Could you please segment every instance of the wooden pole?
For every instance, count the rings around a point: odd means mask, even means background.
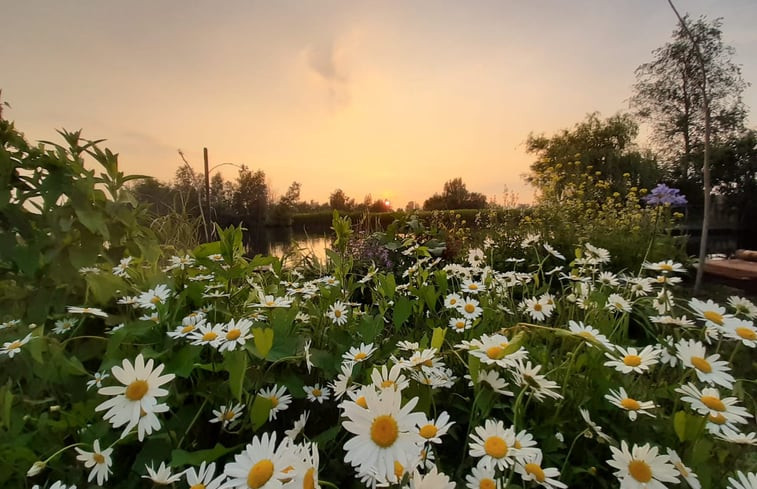
[[[209,164],[208,150],[206,146],[203,148],[204,164],[204,185],[205,193],[206,205],[208,212],[208,218],[210,218],[210,212],[211,208],[210,201],[210,187]]]

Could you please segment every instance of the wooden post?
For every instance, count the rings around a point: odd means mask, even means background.
[[[204,187],[205,191],[206,205],[208,212],[208,219],[210,219],[211,210],[210,197],[210,187],[209,164],[208,150],[205,146],[203,149],[204,161]]]

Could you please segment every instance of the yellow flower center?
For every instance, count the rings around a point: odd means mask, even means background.
[[[381,385],[382,388],[388,388],[393,387],[396,385],[394,381],[390,380],[384,380]]]
[[[263,459],[255,464],[248,473],[247,480],[247,484],[250,489],[257,489],[265,485],[272,476],[274,471],[274,466],[271,460],[267,459]]]
[[[403,476],[405,471],[403,466],[400,462],[396,461],[394,461],[394,473],[398,480],[401,480]]]
[[[533,307],[534,311],[539,312],[542,310],[542,305],[538,303],[535,303]]]
[[[466,324],[464,321],[457,321],[455,324],[455,328],[460,329],[464,329]]]
[[[103,464],[105,461],[105,457],[100,453],[94,453],[92,457],[94,461],[98,464]]]
[[[713,423],[720,425],[725,424],[727,420],[726,419],[723,415],[719,413],[715,414],[710,413],[708,416],[708,420]]]
[[[306,472],[303,478],[303,489],[315,489],[315,477],[314,475],[315,471],[315,467],[310,467]]]
[[[218,334],[213,331],[209,331],[205,333],[202,338],[203,341],[212,341],[216,339]]]
[[[530,474],[539,482],[544,482],[546,478],[544,472],[538,464],[528,463],[524,465],[525,471]]]
[[[365,359],[366,357],[367,359],[367,354],[363,352],[358,352],[354,357],[355,361],[360,361]]]
[[[645,462],[641,460],[632,459],[628,466],[628,470],[631,476],[638,481],[644,483],[649,482],[652,478],[652,471],[650,466]]]
[[[149,386],[147,382],[143,380],[135,380],[128,385],[125,392],[125,396],[129,399],[133,401],[138,401],[142,399],[149,389]]]
[[[724,325],[723,324],[723,316],[717,312],[715,311],[705,311],[703,314],[704,318],[720,326]]]
[[[436,436],[438,431],[437,427],[433,424],[427,424],[420,428],[419,432],[422,437],[426,439],[430,439]]]
[[[14,341],[8,345],[7,350],[17,349],[18,348],[22,345],[20,341],[16,340],[17,341]]]
[[[672,265],[668,264],[663,264],[659,267],[661,271],[666,271],[668,272],[673,270],[673,269]]]
[[[452,297],[449,301],[450,306],[451,305],[455,305],[457,303],[457,299],[453,298]]]
[[[190,489],[206,489],[206,488],[205,484],[201,483],[198,483],[191,486],[190,485]]]
[[[161,301],[160,297],[156,296],[153,296],[150,300],[151,303],[156,305],[160,303]]]
[[[399,433],[398,425],[395,419],[390,415],[380,415],[373,420],[370,431],[372,441],[382,448],[387,448],[393,445],[396,440],[397,440]]]
[[[496,489],[496,485],[495,481],[489,478],[484,478],[486,479],[481,479],[479,483],[479,489]]]
[[[336,318],[340,318],[342,314],[342,311],[338,309],[335,309],[334,311],[334,315]]]
[[[226,339],[229,341],[233,341],[237,339],[241,336],[241,332],[240,330],[235,328],[231,330],[226,333]]]
[[[587,331],[582,331],[577,334],[582,337],[590,340],[594,340],[596,339],[594,335],[591,332]]]
[[[505,355],[505,349],[500,346],[491,346],[486,351],[487,357],[491,359],[496,360],[502,359]]]
[[[498,436],[492,436],[487,439],[484,445],[484,449],[486,454],[494,458],[500,459],[507,455],[508,451],[508,446],[505,440]]]
[[[635,367],[639,366],[641,363],[641,357],[637,355],[627,355],[623,358],[623,362],[626,366]]]
[[[272,405],[272,408],[274,408],[278,405],[279,401],[277,397],[278,396],[272,395],[269,399]]]
[[[639,402],[633,399],[629,398],[625,398],[620,401],[621,406],[626,409],[636,411],[634,410],[639,410],[641,407]]]
[[[700,371],[707,373],[712,373],[712,367],[708,361],[701,357],[692,356],[690,360],[693,366]]]
[[[736,334],[740,337],[744,339],[751,340],[753,340],[757,339],[757,333],[753,330],[749,328],[743,327],[739,327],[735,329]]]
[[[227,410],[223,412],[222,416],[223,420],[227,421],[231,421],[234,418],[235,414],[233,410]]]
[[[477,284],[473,283],[471,284],[469,284],[468,287],[469,290],[478,290],[478,288]]]
[[[722,412],[727,410],[724,404],[719,398],[712,396],[702,396],[700,399],[701,402],[710,409]]]
[[[471,314],[475,311],[475,307],[473,304],[467,303],[469,304],[465,304],[464,309],[467,313]]]
[[[365,409],[368,409],[367,402],[364,396],[362,396],[357,399],[356,399],[355,403],[361,407]]]
[[[322,391],[320,389],[316,388],[315,388],[313,389],[312,389],[311,393],[314,397],[318,397],[322,395]]]
[[[195,329],[195,326],[193,325],[187,325],[182,328],[181,333],[184,334],[191,332]]]

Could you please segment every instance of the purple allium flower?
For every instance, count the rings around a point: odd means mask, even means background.
[[[686,205],[688,201],[685,196],[681,194],[679,189],[668,187],[665,183],[661,183],[651,190],[650,194],[644,197],[643,200],[650,205],[663,205],[668,204],[672,206],[681,206]]]

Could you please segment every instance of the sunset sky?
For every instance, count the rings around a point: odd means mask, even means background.
[[[56,139],[55,128],[83,129],[86,138],[103,138],[120,156],[123,170],[169,180],[181,162],[176,150],[182,149],[195,170],[202,170],[202,146],[208,147],[212,165],[231,162],[263,170],[279,196],[294,179],[302,184],[302,198],[323,201],[338,187],[360,202],[366,194],[391,200],[398,208],[411,199],[421,203],[450,179],[461,176],[469,189],[501,200],[505,186],[519,194],[521,202],[530,201],[532,192],[521,180],[532,158],[523,149],[529,132],[548,133],[573,125],[595,109],[606,116],[627,108],[636,66],[651,59],[651,51],[668,41],[677,21],[665,0],[401,1],[155,1],[40,1],[1,0],[0,89],[12,108],[3,113],[32,139]],[[757,84],[757,0],[678,0],[678,8],[695,16],[723,17],[724,40],[735,48],[744,79]],[[744,95],[750,109],[757,109],[757,90],[753,85]],[[235,178],[235,167],[220,168],[227,179]]]

